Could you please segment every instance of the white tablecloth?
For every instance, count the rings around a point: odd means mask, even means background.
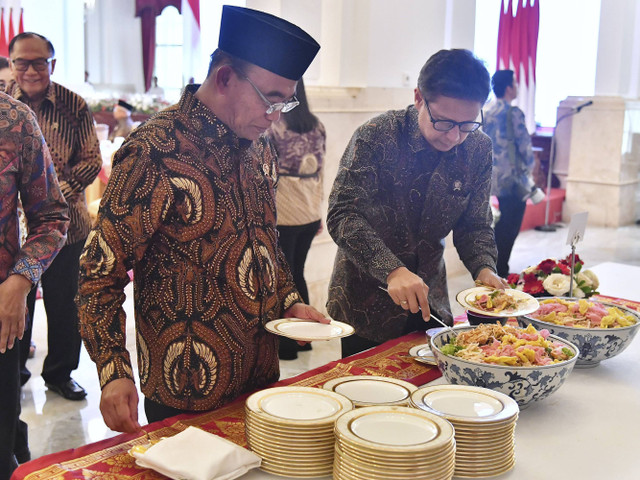
[[[640,436],[640,340],[636,337],[629,347],[619,355],[603,362],[595,368],[575,369],[562,387],[548,398],[521,411],[516,430],[516,466],[508,473],[492,478],[498,480],[578,479],[583,480],[636,480],[640,478],[640,455],[637,450]],[[604,263],[592,268],[601,280],[600,294],[640,301],[640,267],[609,263]],[[243,480],[281,479],[285,478],[255,470],[243,476]],[[431,383],[446,383],[442,378]]]

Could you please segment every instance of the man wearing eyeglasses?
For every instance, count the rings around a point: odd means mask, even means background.
[[[26,32],[13,37],[9,45],[10,68],[15,81],[9,83],[6,92],[13,97],[25,103],[34,111],[52,157],[62,192],[69,206],[70,221],[66,244],[41,279],[48,329],[48,352],[43,365],[42,376],[48,389],[70,400],[83,400],[87,392],[70,375],[79,365],[81,339],[79,334],[77,310],[74,300],[78,285],[79,256],[91,226],[84,190],[94,181],[102,166],[102,159],[91,113],[86,103],[80,96],[51,80],[56,64],[54,47],[48,39],[38,33]],[[27,345],[31,339],[24,339]]]
[[[356,335],[342,339],[342,353],[345,357],[407,333],[439,325],[430,319],[431,313],[451,326],[452,318],[448,296],[444,258],[444,239],[451,231],[458,254],[475,280],[499,288],[506,287],[507,283],[496,275],[496,247],[492,229],[489,196],[492,166],[491,140],[478,129],[482,124],[481,108],[489,95],[489,75],[484,65],[467,50],[455,49],[438,51],[422,67],[414,94],[414,104],[403,110],[390,111],[366,123],[356,131],[343,156],[329,201],[327,228],[338,246],[327,307],[332,318],[356,326]]]
[[[208,75],[201,85],[186,85],[179,103],[163,111],[132,132],[114,158],[111,176],[93,229],[83,252],[78,302],[84,342],[91,357],[97,364],[102,391],[101,410],[106,424],[115,431],[138,432],[138,401],[129,354],[124,344],[125,316],[122,306],[128,270],[133,269],[139,378],[147,420],[151,422],[181,413],[216,409],[243,393],[268,385],[279,377],[278,338],[264,329],[265,322],[284,317],[309,318],[326,324],[329,320],[310,306],[303,304],[277,240],[274,186],[277,173],[274,151],[263,133],[284,112],[296,107],[295,88],[320,46],[302,29],[277,17],[246,8],[224,6],[218,48],[212,55]]]

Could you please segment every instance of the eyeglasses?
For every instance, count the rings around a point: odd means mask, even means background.
[[[42,71],[46,70],[50,63],[54,59],[50,58],[40,58],[32,60],[20,59],[11,60],[17,71],[27,71],[30,65],[37,71]]]
[[[292,110],[299,105],[299,102],[295,95],[285,102],[271,103],[265,96],[247,76],[242,74],[238,72],[240,77],[249,82],[249,83],[254,89],[263,101],[268,107],[265,114],[269,115],[275,112],[280,111],[286,113]]]
[[[480,111],[481,117],[481,122],[469,121],[461,122],[457,122],[450,120],[438,120],[434,119],[429,107],[428,102],[423,96],[424,101],[432,123],[435,130],[437,131],[446,132],[452,130],[456,125],[462,133],[470,133],[475,131],[480,128],[483,124],[483,115],[482,110]]]

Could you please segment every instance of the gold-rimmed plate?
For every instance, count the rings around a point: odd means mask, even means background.
[[[488,310],[478,307],[475,303],[477,295],[490,294],[496,290],[485,286],[478,286],[461,291],[457,294],[456,299],[461,306],[472,312],[487,316],[501,318],[522,316],[534,312],[539,308],[539,304],[536,298],[524,292],[518,290],[506,288],[503,292],[512,297],[517,307],[502,310],[497,312]]]
[[[351,400],[355,406],[390,405],[406,405],[410,400],[411,394],[417,390],[416,386],[408,382],[390,377],[367,375],[357,375],[337,378],[329,381],[323,385],[324,389],[343,395]]]
[[[423,344],[412,347],[409,351],[409,356],[414,357],[415,361],[429,365],[437,366],[437,361],[431,349],[429,344]]]
[[[312,320],[295,318],[284,318],[271,321],[266,324],[265,328],[270,332],[277,335],[287,337],[299,341],[303,341],[307,342],[323,340],[330,340],[336,338],[341,338],[352,335],[356,331],[352,326],[345,323],[333,320],[327,324],[320,323]]]

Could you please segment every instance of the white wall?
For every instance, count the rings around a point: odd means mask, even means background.
[[[24,12],[24,30],[42,34],[51,41],[56,51],[56,66],[52,79],[71,88],[84,82],[84,53],[83,0],[23,0],[22,5]]]

